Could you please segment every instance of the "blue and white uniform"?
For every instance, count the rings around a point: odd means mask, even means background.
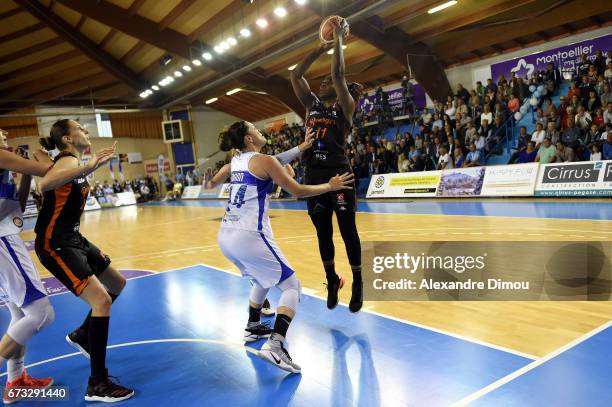
[[[268,215],[269,203],[273,183],[271,179],[261,179],[249,171],[249,161],[258,153],[250,152],[237,155],[231,160],[231,185],[230,194],[226,211],[223,217],[218,237],[219,246],[224,255],[238,267],[243,275],[255,280],[265,289],[280,283],[291,276],[294,272],[287,260],[275,242]]]
[[[11,302],[19,307],[23,307],[37,300],[46,296],[46,292],[35,267],[23,242],[19,236],[23,223],[22,213],[18,197],[17,187],[14,181],[13,174],[8,170],[0,169],[0,299]]]

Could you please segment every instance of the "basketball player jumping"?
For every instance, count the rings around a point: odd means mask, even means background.
[[[126,285],[126,279],[110,265],[111,259],[79,233],[80,218],[84,209],[90,188],[86,177],[112,158],[115,153],[115,146],[98,151],[85,166],[79,166],[79,158],[85,149],[91,146],[87,131],[74,120],[63,119],[56,122],[51,127],[50,136],[40,140],[42,146],[48,150],[57,148],[61,151],[55,158],[53,166],[39,182],[39,188],[44,194],[43,204],[35,228],[36,235],[35,250],[43,266],[74,294],[89,304],[91,310],[80,327],[66,337],[67,341],[90,359],[91,371],[85,401],[115,402],[131,398],[135,392],[111,381],[106,368],[106,353],[111,305]]]
[[[353,83],[347,85],[345,78],[345,71],[342,45],[348,25],[344,19],[338,19],[334,26],[333,52],[331,67],[331,76],[324,79],[320,86],[318,97],[312,92],[304,75],[313,62],[327,51],[327,47],[322,45],[306,57],[291,73],[291,79],[294,91],[300,101],[306,107],[306,127],[313,131],[316,139],[312,148],[304,152],[303,157],[306,168],[306,184],[318,184],[337,174],[352,171],[345,150],[346,139],[350,132],[355,105],[361,86]],[[307,199],[308,211],[317,232],[320,253],[327,279],[327,308],[334,309],[338,302],[338,291],[344,284],[343,278],[337,274],[335,269],[332,216],[335,212],[353,274],[352,293],[349,305],[350,312],[357,312],[361,309],[363,301],[363,285],[361,273],[361,247],[355,219],[356,203],[356,192],[354,184],[352,190],[331,192]]]
[[[31,175],[44,176],[50,168],[50,160],[46,163],[38,163],[4,150],[8,148],[6,133],[0,129],[0,271],[0,291],[8,302],[7,306],[11,314],[11,321],[7,331],[0,342],[0,366],[7,362],[8,379],[3,397],[4,405],[18,401],[21,397],[11,397],[10,389],[15,387],[46,388],[52,385],[53,378],[35,379],[28,375],[24,368],[25,347],[31,337],[53,321],[54,312],[35,267],[23,242],[19,236],[23,223],[22,214],[30,191]],[[18,189],[14,182],[12,171],[23,174]]]
[[[281,165],[282,159],[258,153],[267,141],[251,123],[241,121],[233,124],[223,136],[221,150],[228,151],[232,148],[239,150],[239,154],[233,157],[230,164],[226,164],[206,186],[213,188],[231,176],[231,186],[229,200],[218,235],[219,246],[224,255],[237,266],[243,275],[249,277],[252,283],[249,300],[249,318],[244,337],[247,342],[270,336],[259,352],[260,357],[282,369],[294,373],[300,373],[301,369],[291,358],[284,346],[287,331],[296,311],[301,288],[293,270],[276,243],[271,228],[268,212],[272,183],[276,183],[294,196],[307,197],[347,188],[353,181],[352,174],[337,175],[318,185],[302,185],[297,183]],[[269,289],[274,286],[278,287],[281,291],[274,328],[270,329],[268,325],[260,323],[261,309]],[[297,147],[283,154],[289,163],[300,154]],[[307,140],[312,137],[308,133]]]

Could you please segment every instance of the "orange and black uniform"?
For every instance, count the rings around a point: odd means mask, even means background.
[[[351,125],[344,115],[343,111],[337,102],[328,108],[313,94],[314,101],[307,114],[305,126],[313,130],[315,138],[312,148],[305,151],[302,156],[302,160],[305,165],[305,184],[314,185],[328,182],[333,176],[347,172],[352,172],[346,152],[347,138],[351,129]],[[343,211],[356,212],[356,190],[353,184],[353,189],[335,191],[309,198],[307,199],[309,215],[321,211]]]
[[[94,245],[88,242],[79,232],[80,221],[90,189],[86,177],[79,177],[62,186],[44,193],[42,209],[39,214],[35,228],[36,237],[35,246],[36,253],[43,266],[47,269],[71,291],[78,296],[87,285],[88,280],[91,275],[99,275],[110,265],[111,261],[103,252]],[[55,162],[65,157],[75,157],[72,153],[62,152],[55,158]]]

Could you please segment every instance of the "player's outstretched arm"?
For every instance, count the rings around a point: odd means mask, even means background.
[[[205,188],[208,189],[212,189],[219,185],[220,185],[226,180],[229,178],[230,174],[231,167],[229,163],[227,164],[226,164],[216,173],[212,179],[207,182],[206,181]]]
[[[314,141],[314,131],[310,128],[306,128],[306,132],[305,139],[301,144],[291,149],[281,153],[274,156],[283,166],[292,162],[300,156],[302,152],[310,148]]]
[[[349,91],[345,78],[345,68],[343,50],[342,48],[347,25],[343,18],[339,23],[334,25],[334,52],[332,57],[331,72],[332,81],[338,97],[338,101],[345,117],[352,125],[352,119],[355,109],[355,102]]]
[[[45,175],[50,168],[50,165],[37,162],[37,161],[28,160],[8,151],[0,150],[0,168],[23,174],[39,176],[41,177]]]
[[[273,156],[258,155],[251,160],[256,160],[256,164],[278,185],[291,194],[299,198],[314,196],[333,191],[343,189],[351,189],[350,185],[354,182],[353,174],[349,173],[332,177],[328,183],[316,185],[305,185],[297,183],[280,164]]]

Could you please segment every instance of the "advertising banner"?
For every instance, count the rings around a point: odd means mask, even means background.
[[[572,73],[576,71],[576,68],[581,59],[582,55],[587,55],[590,60],[594,59],[596,50],[602,50],[605,56],[606,51],[612,48],[612,34],[583,41],[561,47],[516,58],[491,65],[491,77],[495,83],[502,74],[506,79],[510,78],[512,73],[524,78],[529,77],[534,73],[541,71],[545,71],[547,63],[553,63],[561,72],[563,76],[567,79],[571,78]]]
[[[473,167],[469,168],[458,168],[443,171],[437,191],[437,196],[480,196],[484,180],[485,167]]]
[[[201,185],[197,185],[193,186],[188,186],[184,187],[181,199],[197,199],[199,198],[202,187]]]
[[[90,193],[88,196],[84,210],[87,211],[101,209],[101,205],[100,204],[94,196]]]
[[[229,193],[231,185],[230,183],[223,183],[221,187],[218,194],[217,198],[229,199]]]
[[[480,195],[483,196],[532,196],[537,181],[538,169],[539,163],[527,163],[523,164],[492,166],[486,167],[483,185]]]
[[[549,164],[541,165],[535,190],[535,196],[612,196],[612,160],[602,161]]]
[[[366,198],[389,198],[412,197],[435,197],[442,171],[428,171],[426,172],[396,173],[392,174],[373,175],[371,178]]]

